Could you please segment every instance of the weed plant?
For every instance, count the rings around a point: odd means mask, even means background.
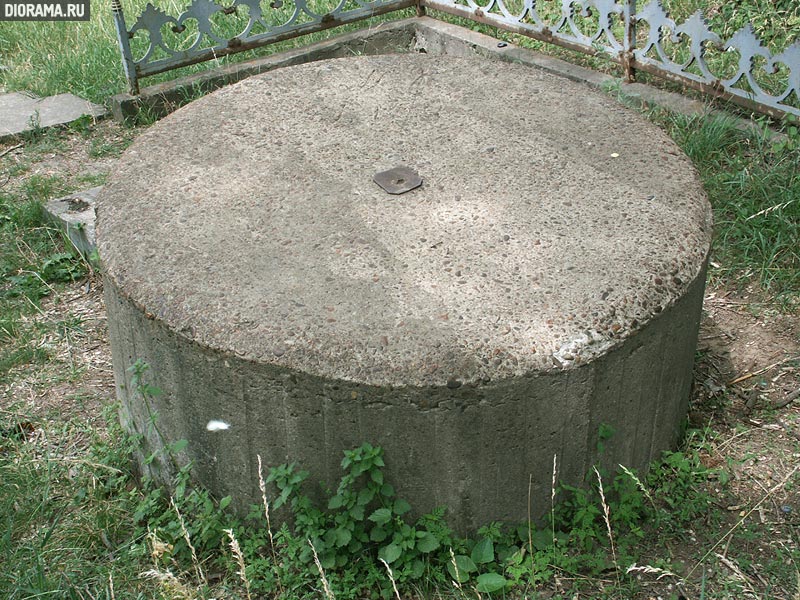
[[[552,523],[544,526],[487,524],[471,539],[458,538],[449,528],[442,508],[412,521],[406,518],[411,509],[384,478],[382,449],[365,444],[344,454],[341,481],[322,506],[315,505],[303,491],[307,474],[295,465],[273,466],[261,489],[274,484],[275,498],[253,506],[247,518],[239,519],[228,511],[229,497],[217,502],[204,490],[191,485],[190,466],[179,471],[169,492],[144,480],[138,484],[130,471],[129,455],[140,441],[122,433],[111,410],[107,415],[110,436],[89,432],[93,440],[87,455],[73,456],[36,423],[32,431],[4,429],[0,457],[0,511],[4,533],[0,540],[0,594],[11,600],[51,594],[66,598],[165,598],[196,597],[319,598],[322,572],[331,598],[393,598],[396,588],[402,597],[461,596],[461,590],[486,594],[531,594],[557,577],[599,577],[612,571],[620,579],[609,598],[634,585],[620,569],[634,563],[636,547],[647,533],[687,527],[697,515],[693,510],[673,511],[680,504],[707,511],[710,501],[704,486],[709,470],[697,468],[696,447],[683,454],[674,453],[642,484],[630,470],[605,479],[606,495],[602,495],[602,478],[585,488],[560,487]],[[274,534],[268,517],[283,506],[291,508],[293,525],[281,524]],[[73,422],[65,424],[63,441],[83,426]]]

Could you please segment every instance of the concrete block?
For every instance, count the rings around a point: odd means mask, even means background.
[[[126,426],[145,437],[147,454],[185,438],[189,443],[176,462],[194,461],[197,477],[217,495],[232,495],[239,508],[258,501],[257,455],[268,465],[296,461],[313,474],[308,490],[319,500],[319,483],[336,486],[342,451],[367,441],[385,448],[388,478],[419,515],[444,504],[457,531],[468,532],[492,520],[525,521],[530,503],[536,518],[549,509],[553,456],[558,456],[560,480],[579,486],[593,464],[641,469],[678,441],[687,407],[711,233],[711,211],[694,167],[662,130],[611,99],[569,79],[515,63],[419,53],[329,60],[277,69],[239,82],[184,107],[144,132],[129,149],[98,198],[98,228],[116,381]],[[401,164],[416,171],[424,183],[406,194],[390,195],[373,182],[373,175]],[[152,365],[146,380],[163,392],[145,402],[136,392],[129,369],[138,359]],[[165,482],[176,464],[168,460],[146,466]],[[212,419],[230,424],[228,430],[208,431]],[[615,432],[598,451],[600,429]]]
[[[51,220],[63,230],[75,248],[85,256],[90,257],[96,249],[95,228],[95,206],[96,198],[103,186],[99,186],[83,191],[74,193],[67,196],[48,201],[45,207],[46,213]]]

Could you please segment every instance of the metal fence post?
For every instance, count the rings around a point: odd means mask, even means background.
[[[139,95],[139,86],[135,63],[132,54],[130,47],[128,31],[125,22],[122,6],[120,0],[112,0],[112,10],[118,43],[121,52],[123,69],[128,83],[129,90],[132,95]]]
[[[625,4],[623,11],[624,17],[624,25],[625,29],[623,43],[623,49],[621,57],[624,74],[626,81],[630,83],[634,82],[636,78],[636,71],[634,67],[634,52],[636,48],[636,23],[637,19],[636,6],[636,0],[622,0]]]

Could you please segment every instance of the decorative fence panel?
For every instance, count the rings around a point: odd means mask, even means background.
[[[471,0],[420,0],[423,6],[459,16],[591,55],[604,54],[612,60],[622,62],[624,53],[632,48],[632,41],[627,34],[633,30],[634,1],[592,0],[553,2],[538,2],[534,0],[491,0],[484,4]]]
[[[125,71],[131,94],[138,94],[140,79],[144,77],[331,28],[416,5],[416,0],[317,0],[234,0],[225,7],[211,0],[193,0],[184,12],[175,17],[150,4],[137,18],[132,27],[128,30],[119,0],[113,0],[112,8]],[[138,33],[144,36],[137,53],[134,42]]]
[[[644,42],[634,50],[632,63],[634,67],[715,95],[724,97],[749,109],[779,117],[785,114],[800,115],[800,40],[796,40],[781,52],[773,55],[753,31],[752,25],[747,24],[725,41],[709,29],[701,11],[697,11],[682,23],[677,23],[669,17],[659,0],[652,0],[636,14],[640,29],[646,24],[649,32]],[[715,51],[716,59],[713,63],[706,56],[711,51]]]
[[[620,64],[629,80],[633,80],[638,69],[736,103],[754,111],[780,118],[788,114],[800,116],[800,41],[796,40],[775,54],[758,37],[749,23],[725,39],[710,29],[700,10],[682,22],[671,19],[661,0],[651,0],[639,8],[634,0],[433,0],[270,0],[235,0],[225,7],[210,0],[196,0],[176,18],[149,4],[130,29],[126,26],[119,0],[114,0],[114,16],[131,93],[138,94],[139,78],[191,64],[416,5],[422,10],[427,7],[588,54],[602,57]],[[140,36],[138,57],[133,43]]]

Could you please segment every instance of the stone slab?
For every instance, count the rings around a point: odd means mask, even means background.
[[[258,76],[196,102],[160,127],[140,137],[100,198],[105,211],[105,247],[100,247],[110,275],[159,318],[208,346],[326,376],[384,385],[440,385],[454,379],[470,382],[589,362],[675,300],[701,269],[711,232],[705,200],[690,162],[658,127],[643,120],[632,130],[629,112],[611,100],[565,80],[518,65],[419,55],[333,61],[280,70],[274,78]],[[393,202],[372,180],[375,173],[400,164],[415,168],[427,183]],[[481,99],[467,97],[471,76],[494,92]],[[302,290],[304,306],[293,323],[284,319]],[[292,102],[264,115],[264,102],[275,96]],[[497,327],[477,310],[490,311],[507,335],[498,340]],[[368,70],[387,71],[397,64],[389,83]],[[302,280],[331,282],[317,291]],[[246,283],[245,292],[234,298],[225,293]],[[303,269],[296,271],[283,255],[296,257]],[[250,328],[237,327],[230,319],[257,324]],[[413,117],[417,100],[429,107]],[[132,187],[146,203],[129,198]],[[249,277],[256,268],[263,286]],[[418,364],[439,365],[423,373]]]
[[[45,206],[45,212],[50,219],[63,230],[77,250],[87,258],[92,256],[96,249],[95,226],[95,206],[96,198],[103,186],[100,186],[74,193],[67,196],[49,200]]]
[[[70,94],[63,94],[42,98],[37,98],[26,94],[14,92],[10,93],[0,94],[0,139],[18,135],[35,127],[44,128],[60,125],[66,125],[86,115],[98,118],[106,114],[105,108]]]

